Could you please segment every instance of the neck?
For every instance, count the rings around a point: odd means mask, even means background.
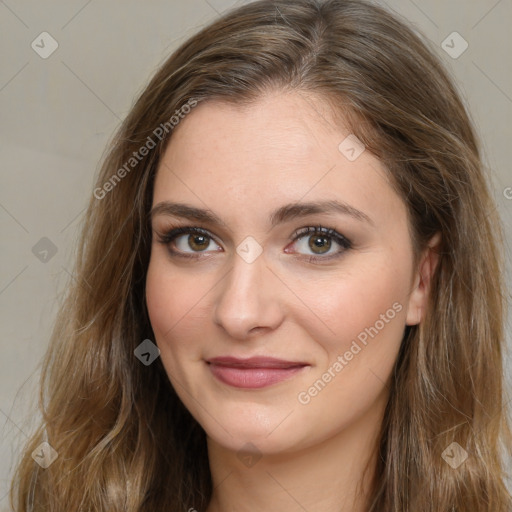
[[[321,511],[326,512],[366,512],[368,495],[375,471],[380,430],[385,405],[382,401],[347,428],[320,443],[298,451],[274,454],[265,454],[249,467],[244,466],[233,452],[222,447],[209,437],[208,448],[213,487],[212,498],[206,512],[267,512],[274,509],[283,512]]]

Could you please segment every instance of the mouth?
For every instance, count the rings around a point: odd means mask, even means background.
[[[210,359],[206,361],[210,370],[214,377],[225,384],[238,388],[255,389],[266,387],[290,379],[311,365],[305,362],[289,361],[279,359],[259,356],[246,359],[242,359],[230,357],[218,357]]]

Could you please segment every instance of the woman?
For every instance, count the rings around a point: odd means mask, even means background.
[[[466,111],[442,66],[420,38],[385,10],[358,0],[260,0],[227,14],[182,45],[158,71],[125,120],[104,163],[87,214],[76,267],[79,278],[60,313],[44,368],[41,403],[45,420],[27,447],[11,492],[16,511],[153,511],[304,510],[375,512],[503,512],[512,510],[502,458],[511,454],[511,436],[503,393],[503,308],[498,222],[482,169],[477,141]]]

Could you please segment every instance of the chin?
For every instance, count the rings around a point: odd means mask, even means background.
[[[263,429],[256,429],[249,425],[238,425],[231,432],[231,436],[222,431],[221,433],[217,429],[213,429],[206,434],[211,440],[224,449],[240,454],[253,451],[257,454],[265,455],[278,454],[294,450],[300,448],[290,436],[288,431],[284,431],[279,434],[269,436],[267,431]]]
[[[213,409],[219,412],[219,417],[227,419],[221,422],[216,421],[206,414],[196,418],[212,441],[226,449],[237,452],[249,443],[253,444],[261,453],[277,453],[292,449],[300,440],[302,436],[295,423],[288,420],[293,417],[292,409],[286,411],[281,407],[274,408],[248,402],[231,407],[227,406]],[[231,417],[235,421],[226,421]]]

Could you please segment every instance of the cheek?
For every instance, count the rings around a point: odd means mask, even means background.
[[[306,328],[322,347],[330,365],[340,355],[351,349],[355,340],[362,349],[372,346],[371,350],[361,350],[361,355],[365,352],[363,358],[358,355],[353,360],[358,359],[366,364],[373,360],[392,360],[396,354],[404,331],[409,281],[409,269],[407,264],[400,265],[392,258],[385,258],[368,257],[366,262],[348,272],[317,281],[314,287],[305,284],[298,294],[305,298],[304,302],[317,314],[317,321],[313,317]],[[356,345],[352,351],[359,353]]]
[[[165,354],[174,353],[193,352],[201,339],[202,323],[201,319],[206,315],[205,306],[208,300],[208,292],[212,286],[206,278],[200,279],[172,267],[161,258],[157,257],[150,261],[146,281],[146,298],[149,316],[157,344],[161,350],[163,359],[165,360]]]
[[[311,323],[307,328],[324,353],[318,360],[318,365],[314,373],[297,396],[298,403],[305,406],[302,411],[306,418],[322,417],[323,424],[335,430],[342,424],[347,424],[370,409],[385,390],[399,351],[405,326],[406,309],[405,302],[408,292],[408,269],[406,264],[401,266],[389,261],[378,262],[376,257],[371,265],[363,265],[351,272],[326,281],[322,295],[317,292],[309,294],[311,302],[315,304],[322,322]]]

